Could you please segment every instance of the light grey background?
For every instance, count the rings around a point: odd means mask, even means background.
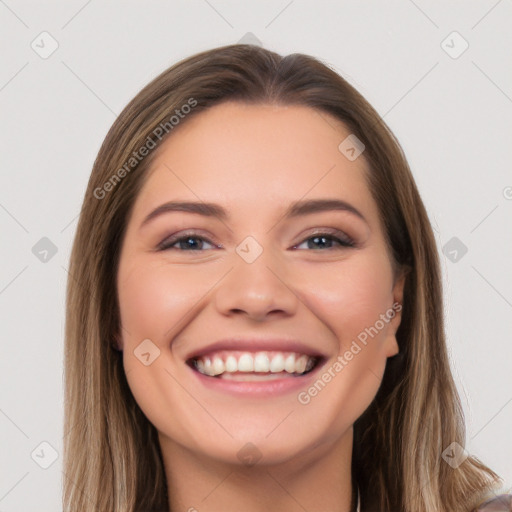
[[[2,63],[0,67],[1,147],[0,225],[1,229],[0,310],[2,315],[0,425],[0,512],[60,510],[61,482],[64,302],[69,254],[80,206],[94,159],[107,130],[123,107],[145,84],[176,61],[200,50],[237,42],[251,31],[267,48],[283,53],[301,52],[317,56],[336,68],[374,105],[401,141],[434,226],[443,264],[447,333],[454,370],[467,417],[468,435],[467,450],[484,460],[512,485],[512,245],[512,125],[512,74],[510,65],[512,8],[510,1],[434,2],[405,0],[391,2],[289,1],[241,2],[214,0],[131,2],[68,1],[59,3],[0,0]],[[56,246],[58,252],[44,263],[31,250],[45,236]],[[51,39],[39,35],[45,30],[59,43],[56,51],[45,60],[31,48],[32,43],[41,52],[51,49]],[[456,263],[451,245],[443,255],[442,247],[455,236]],[[39,465],[52,462],[52,450],[43,441],[54,447],[56,459],[46,470]],[[461,242],[468,248],[461,258]],[[470,46],[460,56],[465,40]]]

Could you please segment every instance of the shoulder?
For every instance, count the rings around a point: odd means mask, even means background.
[[[501,494],[487,500],[480,505],[474,512],[512,512],[512,494]]]

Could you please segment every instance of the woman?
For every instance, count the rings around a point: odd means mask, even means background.
[[[112,126],[99,152],[88,184],[71,257],[66,321],[64,510],[153,511],[280,510],[451,512],[482,510],[512,510],[510,495],[496,496],[498,475],[465,451],[462,413],[446,353],[439,261],[430,223],[399,143],[367,101],[341,77],[319,61],[301,54],[284,57],[252,45],[232,45],[200,53],[180,62],[156,78],[133,99]]]

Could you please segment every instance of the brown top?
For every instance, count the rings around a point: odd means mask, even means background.
[[[484,502],[477,508],[475,512],[512,512],[512,494],[501,494]]]

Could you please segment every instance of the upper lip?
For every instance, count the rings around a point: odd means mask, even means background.
[[[193,359],[204,356],[208,354],[223,350],[230,351],[260,352],[267,351],[294,352],[307,355],[311,357],[323,357],[323,354],[316,349],[307,345],[300,341],[296,340],[279,338],[234,337],[236,338],[222,339],[200,348],[195,349],[187,355],[186,360]]]

